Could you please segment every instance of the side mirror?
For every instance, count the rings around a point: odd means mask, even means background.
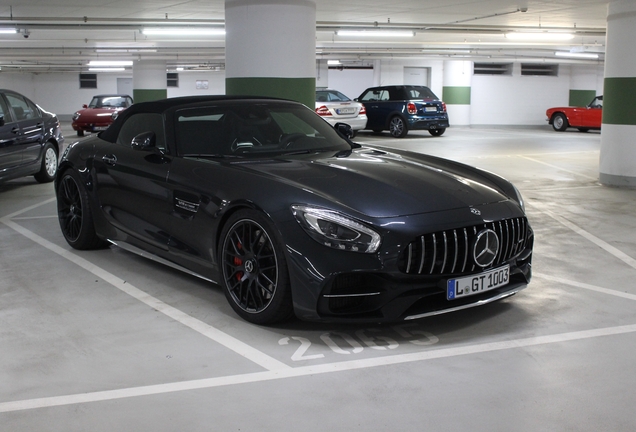
[[[144,132],[136,136],[132,139],[131,144],[132,149],[137,150],[143,150],[141,151],[155,149],[156,143],[156,133],[149,131],[148,132]]]
[[[339,133],[343,135],[347,138],[350,139],[354,136],[354,132],[352,128],[349,124],[339,122],[334,125],[334,127]]]
[[[83,104],[82,107],[84,108],[88,108],[88,105],[87,104]]]

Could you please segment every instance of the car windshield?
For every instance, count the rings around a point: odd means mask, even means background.
[[[406,87],[407,99],[438,99],[436,95],[427,87],[419,86],[412,87]]]
[[[128,106],[128,102],[126,97],[118,96],[101,96],[97,97],[93,97],[87,108],[113,108],[126,107]]]
[[[272,157],[283,155],[350,150],[352,146],[344,139],[326,122],[309,109],[301,105],[269,102],[244,104],[220,104],[216,106],[181,109],[176,112],[176,133],[178,154],[187,157],[245,157],[249,158]]]
[[[316,102],[329,102],[334,101],[343,102],[350,101],[350,98],[339,92],[334,90],[317,90],[316,93]]]

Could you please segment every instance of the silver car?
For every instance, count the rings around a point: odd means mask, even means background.
[[[363,104],[353,101],[339,91],[327,89],[317,89],[316,94],[315,112],[328,122],[333,125],[339,122],[349,124],[353,130],[353,136],[360,130],[365,129],[367,121],[366,110]]]

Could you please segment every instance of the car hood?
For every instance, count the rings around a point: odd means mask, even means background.
[[[483,171],[446,160],[417,154],[409,155],[392,153],[367,148],[353,151],[341,156],[318,158],[291,158],[283,160],[244,163],[246,169],[275,177],[279,180],[318,195],[329,201],[371,217],[394,217],[456,209],[504,201],[508,199],[497,185]]]

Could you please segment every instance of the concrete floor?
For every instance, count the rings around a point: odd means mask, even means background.
[[[600,133],[554,132],[547,128],[452,128],[440,139],[418,131],[401,140],[361,133],[357,141],[439,155],[494,171],[514,181],[527,201],[528,215],[535,232],[534,278],[527,290],[499,303],[402,325],[344,326],[292,322],[275,327],[257,327],[237,318],[218,287],[115,248],[91,252],[72,251],[63,240],[56,218],[53,187],[25,178],[0,185],[0,431],[397,431],[636,431],[636,374],[633,370],[636,346],[636,191],[603,187],[597,183]]]

